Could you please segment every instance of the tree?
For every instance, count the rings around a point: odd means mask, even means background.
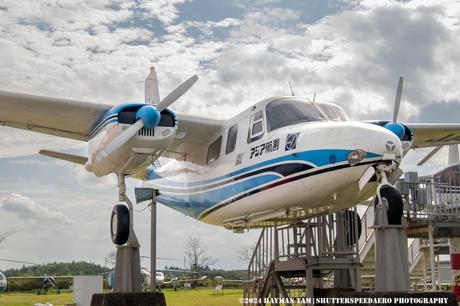
[[[201,237],[195,237],[189,236],[187,243],[186,252],[186,256],[192,272],[194,272],[194,276],[197,277],[208,267],[213,265],[217,261],[211,257],[207,255],[207,250],[206,246],[202,243]]]

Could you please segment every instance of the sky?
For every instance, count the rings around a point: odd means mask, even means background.
[[[304,0],[231,0],[227,1],[207,0],[96,0],[92,1],[48,0],[38,1],[0,0],[0,90],[12,91],[109,104],[144,101],[143,81],[152,65],[156,67],[162,97],[195,73],[201,78],[190,91],[172,107],[176,112],[214,118],[228,118],[265,97],[290,94],[289,81],[296,95],[334,102],[342,106],[353,120],[391,119],[398,77],[403,75],[405,83],[399,120],[403,122],[460,122],[460,22],[460,2],[452,0],[375,1],[367,0]],[[0,245],[0,257],[42,263],[57,261],[85,260],[104,264],[104,256],[114,249],[110,240],[108,224],[112,206],[117,203],[116,178],[112,176],[97,178],[79,166],[38,156],[37,151],[42,148],[85,154],[85,143],[0,127],[0,233],[10,233]],[[194,220],[160,205],[158,225],[158,256],[172,260],[159,260],[159,266],[182,265],[186,241],[190,235],[202,237],[210,255],[217,259],[215,268],[243,269],[248,266],[238,255],[238,250],[257,241],[258,231],[238,234]],[[409,153],[402,165],[403,170],[428,174],[446,165],[447,151],[443,149],[424,167],[417,169],[416,164],[429,150]],[[141,204],[135,213],[136,231],[142,246],[141,255],[149,254],[149,213]],[[0,269],[17,268],[17,264],[0,262]],[[130,192],[141,183],[129,180]]]

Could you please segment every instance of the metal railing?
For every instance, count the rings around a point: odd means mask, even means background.
[[[314,258],[318,263],[322,260],[330,259],[337,260],[341,258],[359,258],[358,240],[358,226],[356,209],[345,212],[326,215],[310,218],[298,223],[263,229],[258,240],[248,267],[248,276],[250,280],[256,280],[264,277],[272,261],[285,261],[295,258],[300,258],[308,260]]]
[[[420,239],[416,238],[415,240],[414,238],[408,247],[408,253],[409,267],[414,263],[420,253]]]
[[[412,222],[427,222],[435,220],[439,220],[460,219],[460,187],[442,183],[428,182],[419,182],[415,183],[403,182],[398,182],[397,187],[403,197],[404,203],[405,217]]]
[[[359,252],[361,253],[362,249],[363,249],[370,238],[371,238],[374,231],[373,227],[374,223],[374,208],[373,201],[371,201],[366,210],[364,214],[361,218],[361,235],[358,242]]]

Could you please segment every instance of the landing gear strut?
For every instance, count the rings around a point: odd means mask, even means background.
[[[117,174],[119,193],[119,200],[127,205],[121,204],[114,206],[111,218],[111,235],[113,243],[117,246],[117,250],[114,285],[113,292],[142,292],[141,280],[140,257],[139,249],[140,245],[135,234],[133,226],[133,207],[132,203],[126,194],[125,176],[122,174]]]
[[[389,170],[389,166],[384,164],[377,166],[376,173],[379,185],[377,191],[374,205],[383,204],[387,211],[388,224],[395,225],[401,225],[402,218],[403,212],[403,202],[402,197],[398,190],[388,183],[387,174]]]

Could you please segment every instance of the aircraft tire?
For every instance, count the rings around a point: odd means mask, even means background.
[[[388,203],[387,215],[388,219],[388,225],[401,225],[401,220],[403,213],[403,201],[400,192],[396,189],[390,186],[385,185],[380,189],[380,193],[382,200],[386,200]]]
[[[359,215],[353,210],[346,210],[343,215],[344,221],[345,221],[346,239],[346,244],[351,246],[355,244],[359,239],[361,235],[362,229],[361,219]],[[356,231],[354,223],[357,222],[357,234],[355,233]]]
[[[112,211],[111,220],[111,236],[112,240],[115,245],[122,245],[126,243],[129,237],[130,223],[129,209],[126,205],[118,204],[120,205],[115,205]]]

